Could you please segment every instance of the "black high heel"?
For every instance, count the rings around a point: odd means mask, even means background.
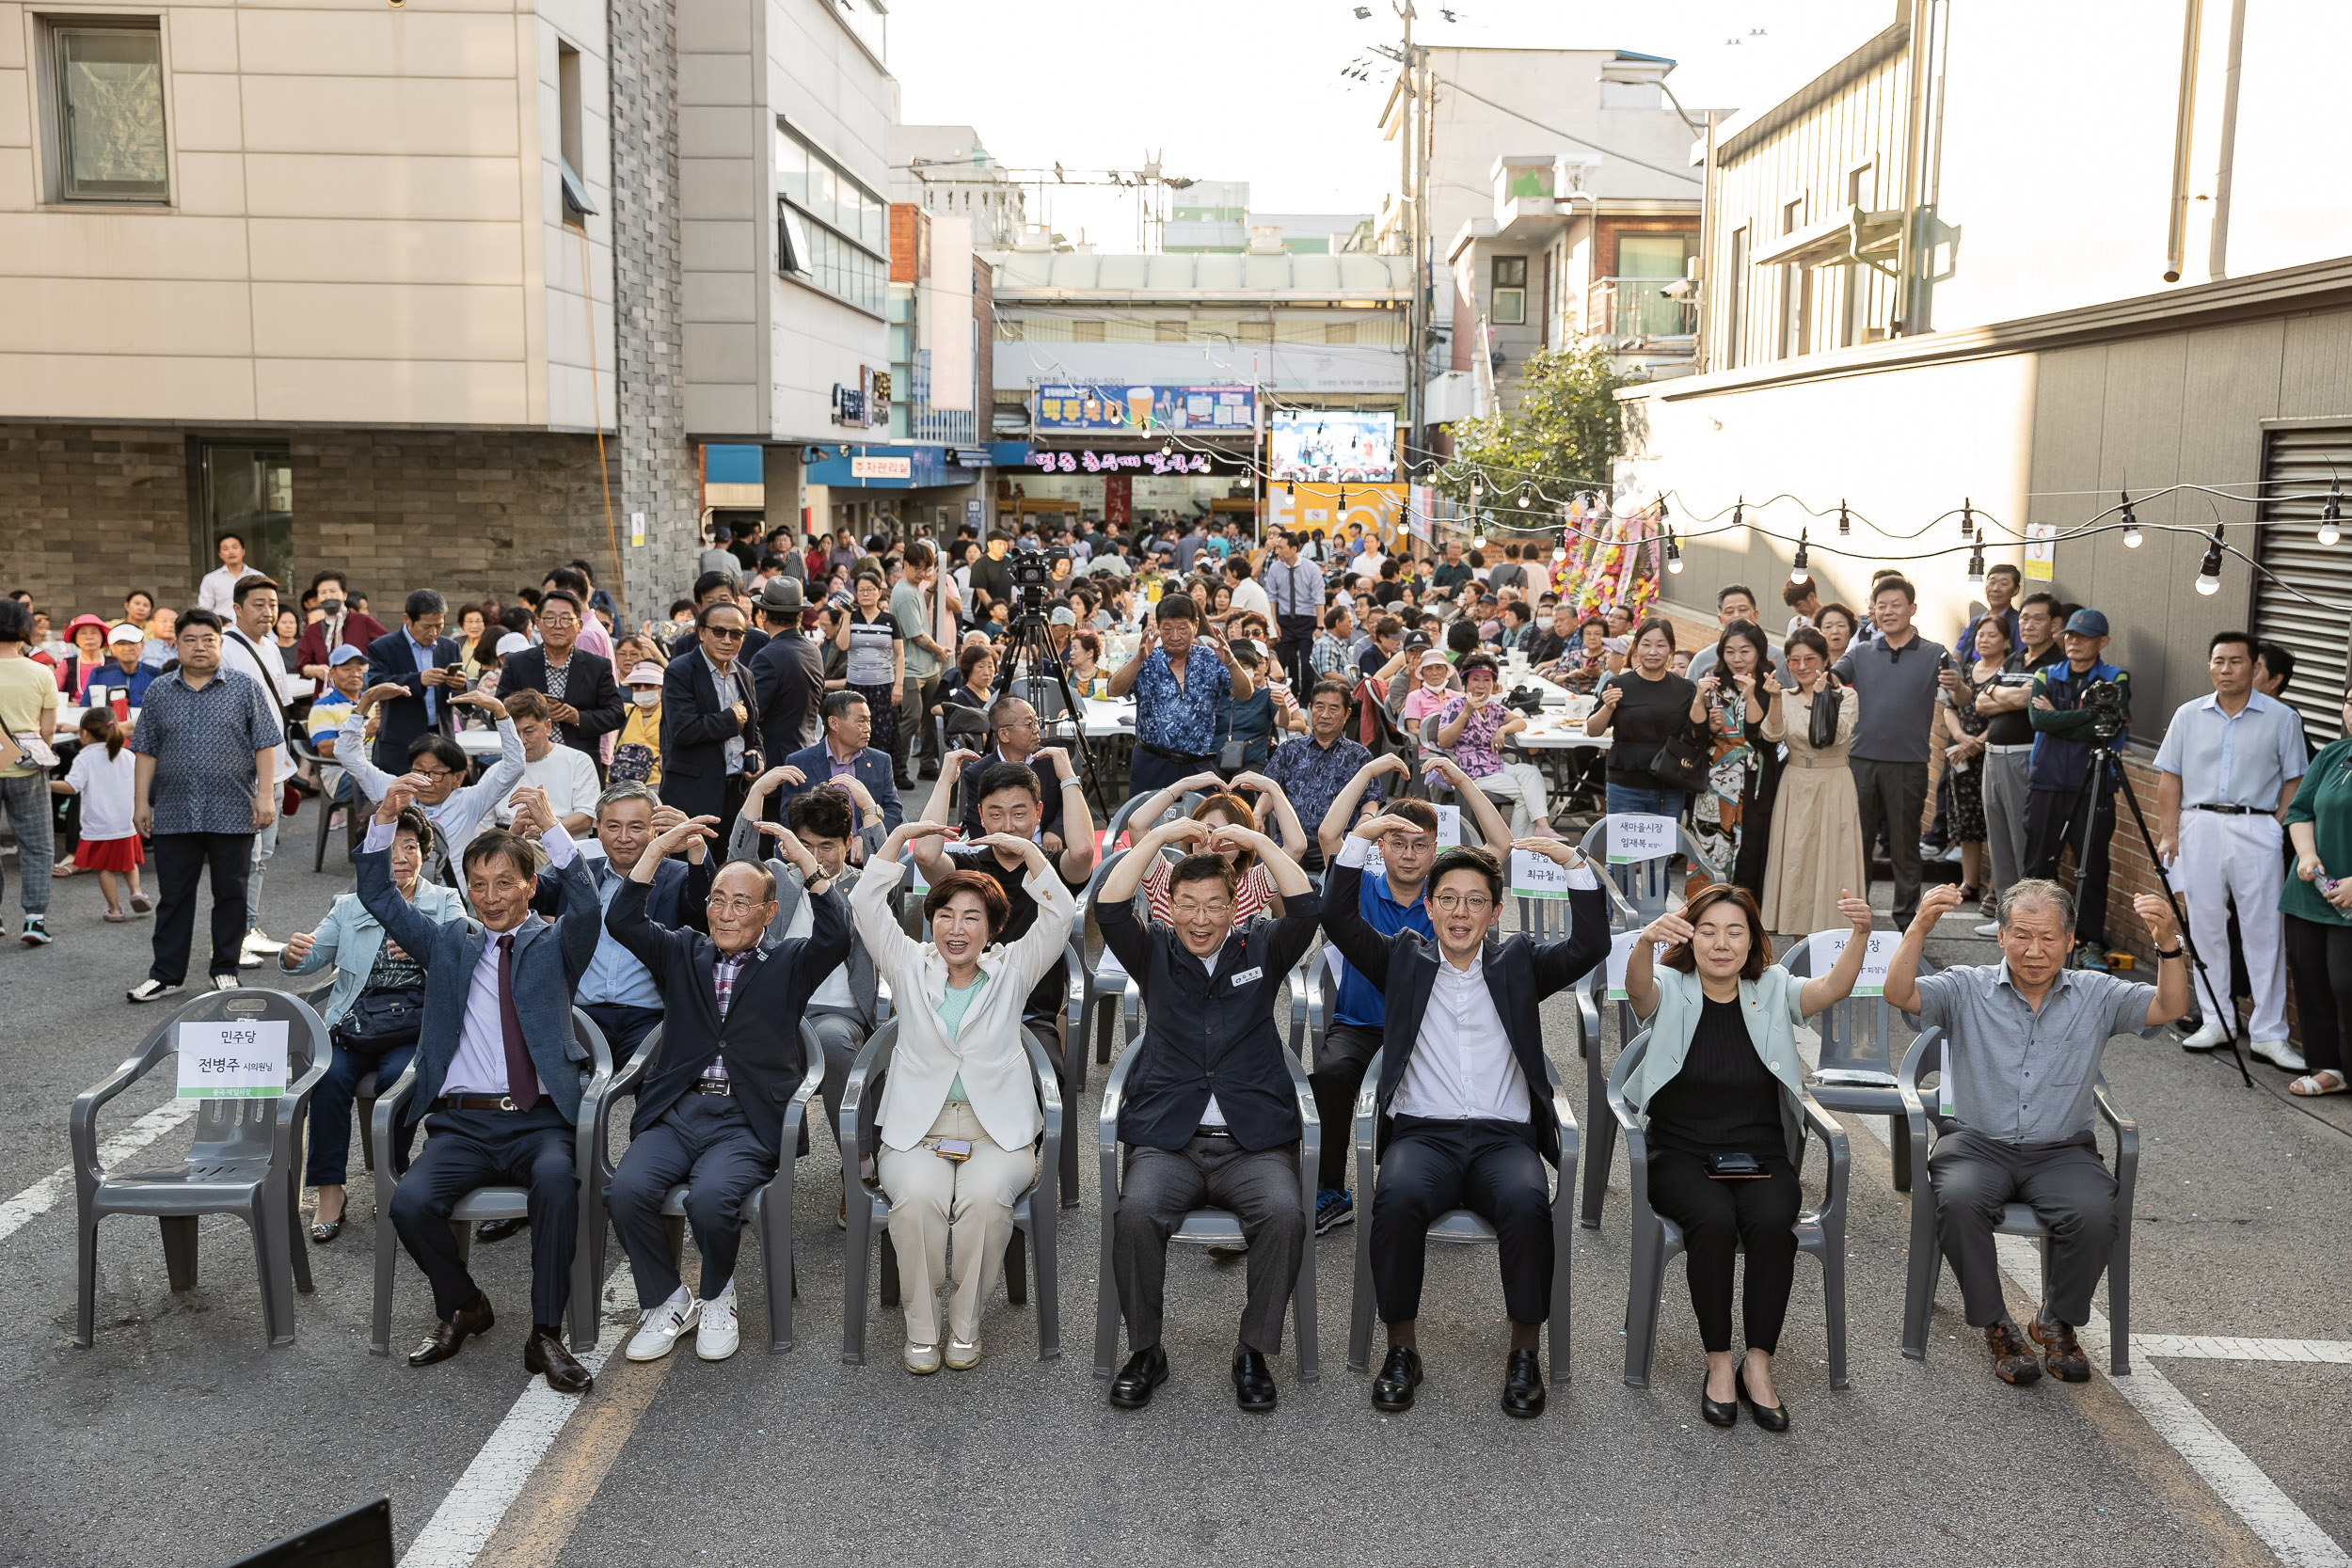
[[[1708,1424],[1722,1428],[1730,1428],[1737,1424],[1740,1409],[1737,1393],[1733,1402],[1716,1402],[1708,1395],[1705,1375],[1703,1370],[1700,1407],[1702,1417]]]
[[[1735,1391],[1739,1402],[1745,1405],[1757,1425],[1767,1432],[1783,1433],[1789,1429],[1789,1418],[1785,1405],[1762,1405],[1754,1400],[1744,1385],[1744,1362],[1735,1372]]]

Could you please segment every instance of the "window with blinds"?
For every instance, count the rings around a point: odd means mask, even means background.
[[[2273,429],[2266,443],[2257,558],[2265,571],[2256,574],[2253,629],[2258,637],[2281,644],[2295,655],[2297,667],[2283,697],[2301,713],[2308,737],[2321,744],[2341,736],[2340,703],[2346,684],[2348,608],[2352,606],[2352,522],[2345,523],[2346,538],[2330,547],[2318,544],[2316,531],[2333,484],[2352,484],[2352,426]]]

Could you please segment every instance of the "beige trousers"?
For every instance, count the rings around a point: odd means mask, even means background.
[[[880,1180],[892,1206],[887,1227],[898,1259],[908,1340],[927,1346],[940,1342],[937,1293],[943,1279],[952,1279],[948,1333],[967,1344],[977,1340],[982,1307],[993,1289],[1012,1227],[1011,1206],[1036,1177],[1034,1149],[1005,1150],[989,1138],[968,1102],[946,1102],[924,1140],[906,1152],[883,1148],[879,1161]],[[974,1149],[969,1160],[958,1164],[937,1157],[931,1142],[942,1137],[970,1140]]]

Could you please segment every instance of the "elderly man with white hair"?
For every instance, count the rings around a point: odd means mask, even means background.
[[[2074,1332],[2090,1318],[2093,1289],[2108,1262],[2116,1236],[2116,1180],[2101,1161],[2091,1130],[2100,1059],[2111,1035],[2133,1033],[2145,1037],[2187,1011],[2190,992],[2183,937],[2170,903],[2149,894],[2136,896],[2133,907],[2153,939],[2160,974],[2154,987],[2106,972],[2066,967],[2074,941],[2074,898],[2055,881],[2024,878],[2003,891],[1998,907],[1998,964],[1951,967],[1923,978],[1915,973],[1926,939],[1963,898],[1953,883],[1930,889],[1889,963],[1883,992],[1887,1003],[1945,1033],[1944,1088],[1951,1108],[1929,1161],[1941,1248],[1962,1288],[1966,1323],[1984,1332],[1997,1377],[2015,1386],[2037,1382],[2044,1370],[2066,1382],[2087,1382],[2090,1371]],[[2023,1332],[2007,1314],[1994,1250],[1994,1227],[2012,1200],[2028,1204],[2049,1228],[2047,1300]]]

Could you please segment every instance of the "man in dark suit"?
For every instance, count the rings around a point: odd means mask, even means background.
[[[709,816],[729,827],[750,784],[764,768],[756,687],[741,661],[748,618],[730,597],[706,604],[696,615],[697,649],[674,657],[664,673],[660,739],[662,776],[660,790],[662,800],[690,816]]]
[[[416,590],[406,597],[404,626],[369,643],[367,686],[400,685],[408,694],[383,704],[372,758],[379,770],[397,775],[405,769],[409,745],[420,734],[452,734],[454,726],[449,706],[440,699],[463,687],[462,654],[457,641],[442,635],[447,609],[443,596],[432,590]]]
[[[1298,1167],[1304,1123],[1273,1014],[1286,998],[1290,974],[1313,941],[1320,902],[1306,874],[1265,835],[1233,826],[1215,829],[1185,817],[1158,827],[1105,877],[1094,903],[1105,943],[1142,987],[1148,1023],[1119,1117],[1119,1138],[1132,1148],[1114,1227],[1111,1265],[1132,1352],[1108,1392],[1115,1407],[1141,1408],[1168,1372],[1161,1337],[1166,1244],[1188,1211],[1206,1203],[1236,1212],[1248,1241],[1248,1295],[1231,1373],[1242,1410],[1271,1411],[1278,1395],[1265,1357],[1278,1353],[1302,1249],[1312,1242]],[[1251,850],[1266,867],[1285,906],[1282,917],[1236,928],[1232,914],[1235,875],[1220,849]],[[1138,923],[1133,905],[1144,871],[1172,844],[1191,851],[1171,871],[1172,925]]]
[[[757,618],[770,639],[764,646],[746,654],[761,701],[760,730],[771,749],[782,754],[815,744],[818,737],[818,708],[824,691],[823,655],[815,642],[801,630],[804,604],[801,583],[785,577],[771,579],[756,600]]]
[[[596,950],[600,912],[593,879],[540,790],[517,789],[515,832],[482,832],[465,849],[462,871],[476,918],[439,926],[399,895],[388,864],[393,824],[417,793],[411,778],[389,786],[356,864],[359,901],[427,974],[413,1097],[406,1105],[402,1138],[422,1118],[429,1137],[393,1194],[389,1215],[402,1243],[432,1282],[437,1323],[408,1359],[420,1367],[454,1356],[466,1338],[494,1326],[492,1306],[469,1273],[449,1222],[453,1207],[474,1188],[501,1182],[527,1186],[532,1245],[532,1325],[523,1363],[558,1392],[585,1392],[594,1379],[563,1344],[561,1323],[570,1296],[578,1230],[579,1184],[573,1155],[586,1070],[570,1022],[571,996]],[[562,878],[562,912],[552,925],[531,913],[537,840]]]
[[[867,745],[871,736],[871,712],[865,698],[856,691],[845,689],[827,693],[821,705],[825,736],[817,744],[788,755],[783,765],[800,775],[796,780],[787,773],[777,801],[787,801],[801,791],[831,782],[840,773],[854,777],[880,808],[884,832],[895,831],[903,819],[903,808],[896,789],[893,764],[890,754]],[[861,820],[854,825],[861,831],[873,824]]]
[[[1390,1413],[1409,1408],[1422,1373],[1415,1334],[1428,1224],[1452,1209],[1469,1209],[1495,1227],[1511,1338],[1502,1408],[1516,1418],[1539,1417],[1547,1400],[1537,1345],[1550,1313],[1554,1248],[1547,1164],[1561,1164],[1561,1130],[1549,1090],[1538,1005],[1591,971],[1608,954],[1607,909],[1596,877],[1574,848],[1556,839],[1518,839],[1513,848],[1538,853],[1567,868],[1573,926],[1567,940],[1538,943],[1520,934],[1488,942],[1502,914],[1505,882],[1499,857],[1486,848],[1459,847],[1440,853],[1431,867],[1425,896],[1437,942],[1406,928],[1383,936],[1363,917],[1359,903],[1364,865],[1378,837],[1407,824],[1382,815],[1359,824],[1340,849],[1325,889],[1324,930],[1343,957],[1383,992],[1385,1006],[1375,1136],[1382,1166],[1373,1205],[1370,1250],[1375,1294],[1391,1349],[1372,1391],[1375,1407]]]
[[[675,825],[654,840],[614,898],[606,927],[651,973],[667,1007],[663,1044],[641,1088],[631,1124],[631,1142],[610,1188],[612,1220],[630,1261],[644,1317],[626,1352],[632,1362],[662,1358],[688,1327],[697,1327],[696,1353],[704,1360],[726,1359],[739,1343],[733,1275],[744,1201],[796,1152],[780,1147],[784,1109],[806,1069],[798,1023],[818,983],[848,958],[850,935],[849,909],[811,853],[787,832],[779,837],[780,849],[801,870],[813,918],[809,935],[768,948],[761,940],[776,912],[775,878],[763,864],[730,863],[716,875],[708,899],[708,935],[662,928],[645,917],[654,869],[671,850],[691,841],[708,847],[717,836],[716,821],[707,816]],[[688,1291],[677,1272],[661,1207],[670,1188],[687,1184],[686,1214],[703,1259],[699,1297]]]
[[[698,613],[715,603],[741,604],[738,596],[739,579],[732,574],[711,571],[701,574],[695,581],[692,594]],[[696,631],[689,630],[680,633],[670,644],[670,657],[676,658],[693,651],[698,640]],[[769,640],[767,633],[754,627],[748,630],[739,657],[748,659],[762,649]]]
[[[584,612],[576,595],[559,588],[544,594],[536,617],[542,645],[508,656],[501,663],[498,694],[501,699],[526,689],[547,695],[555,741],[600,761],[600,737],[620,728],[627,712],[609,660],[575,647]]]

